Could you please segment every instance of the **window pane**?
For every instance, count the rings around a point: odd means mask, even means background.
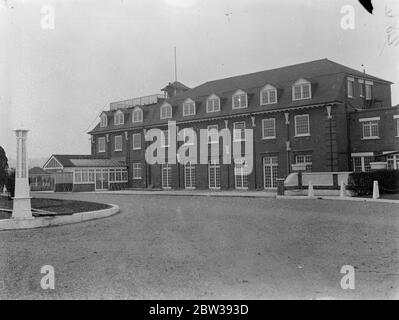
[[[133,134],[133,149],[141,149],[141,134]]]
[[[365,86],[366,92],[366,100],[370,100],[372,97],[372,86],[370,84],[366,84]]]
[[[347,85],[348,97],[353,97],[353,81],[349,80],[347,80]]]
[[[361,157],[353,157],[353,166],[354,172],[361,172],[362,170],[362,161]]]
[[[359,93],[360,97],[363,97],[364,95],[364,84],[363,83],[359,83]]]
[[[297,100],[301,99],[301,87],[299,86],[294,86],[294,96],[295,100]]]
[[[275,120],[273,119],[263,119],[263,137],[275,137]]]
[[[303,98],[309,98],[310,96],[310,86],[309,84],[306,84],[302,85],[303,94]]]
[[[378,121],[374,121],[370,124],[372,125],[371,128],[371,133],[373,137],[378,137]]]
[[[274,90],[270,90],[269,93],[269,103],[275,103],[277,99],[276,98],[276,91]]]
[[[296,116],[295,119],[295,123],[296,135],[305,135],[310,133],[309,130],[309,119],[308,115],[303,115],[299,116]]]
[[[212,126],[208,126],[208,141],[211,142],[217,142],[219,141],[218,130],[218,125],[210,125]]]
[[[219,99],[215,99],[213,100],[214,108],[215,113],[216,111],[220,111],[220,106]]]
[[[233,124],[235,125],[233,126],[234,130],[234,140],[245,140],[245,122],[238,122]]]

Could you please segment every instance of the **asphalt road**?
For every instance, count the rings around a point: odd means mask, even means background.
[[[45,196],[119,204],[121,208],[120,214],[107,218],[78,224],[34,230],[0,231],[0,299],[55,299],[119,298],[146,299],[266,299],[270,298],[319,299],[375,298],[399,299],[399,205],[320,200],[291,200],[170,196],[147,196],[88,194],[50,194]],[[43,290],[39,284],[44,275],[39,272],[43,265],[52,265],[55,271],[55,289]],[[355,289],[343,290],[340,285],[343,276],[340,272],[342,265],[352,265],[355,269]]]

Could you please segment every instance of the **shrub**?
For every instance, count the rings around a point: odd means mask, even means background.
[[[15,195],[15,170],[12,170],[12,171],[8,173],[6,184],[6,188],[8,193],[9,198],[13,198]]]
[[[368,195],[372,194],[373,190],[373,181],[378,181],[379,188],[380,194],[389,193],[399,193],[399,170],[385,170],[379,170],[368,172],[354,172],[349,175],[348,188],[353,191],[358,195]]]

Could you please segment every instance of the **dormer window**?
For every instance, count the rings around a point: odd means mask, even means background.
[[[121,111],[119,110],[115,113],[114,118],[114,125],[120,125],[124,124],[124,113]]]
[[[172,118],[172,106],[170,104],[166,103],[162,105],[160,109],[160,119],[167,119]]]
[[[100,127],[107,127],[107,115],[104,113],[103,113],[100,118]]]
[[[260,93],[260,97],[261,105],[265,105],[270,104],[277,103],[277,89],[273,86],[268,84],[262,89]]]
[[[311,97],[311,83],[308,81],[304,79],[298,79],[300,80],[296,81],[292,87],[292,97],[293,101],[306,99],[310,99]]]
[[[138,107],[134,109],[132,113],[132,122],[135,123],[139,123],[143,122],[143,112],[141,108]]]
[[[207,113],[215,112],[219,112],[220,110],[220,99],[217,95],[213,94],[209,97],[208,98],[206,103],[207,107]]]
[[[232,99],[232,108],[234,109],[247,108],[247,93],[241,90],[238,90],[233,94]]]
[[[183,104],[183,116],[186,116],[195,115],[196,112],[195,103],[192,99],[186,99],[184,103]]]

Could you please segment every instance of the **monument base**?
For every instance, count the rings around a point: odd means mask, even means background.
[[[31,197],[14,197],[13,200],[13,205],[12,218],[15,219],[34,219],[32,215],[31,208]]]

